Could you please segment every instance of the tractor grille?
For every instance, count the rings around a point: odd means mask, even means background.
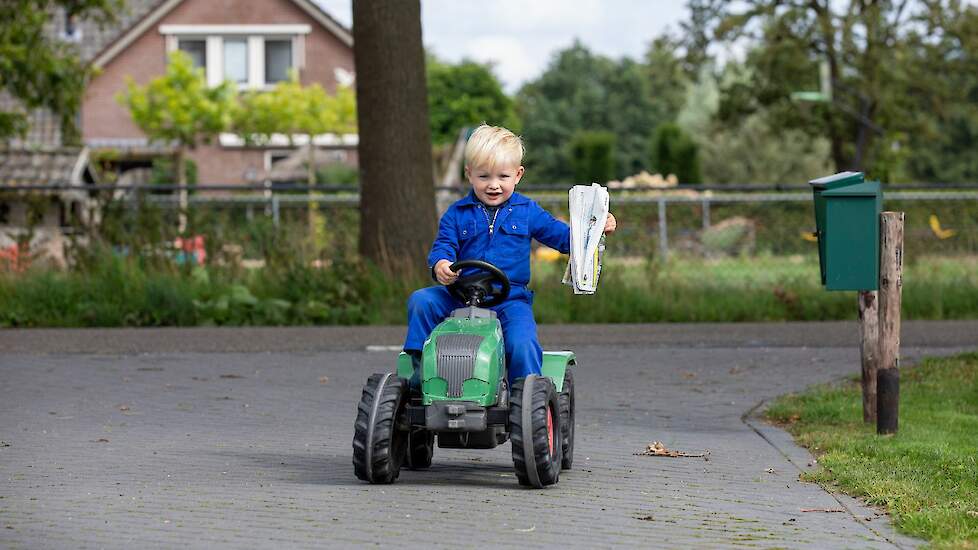
[[[482,336],[459,334],[447,334],[438,336],[436,341],[437,357],[437,368],[438,376],[446,380],[447,384],[447,397],[458,398],[462,396],[462,386],[464,381],[472,377],[477,351],[483,340]]]

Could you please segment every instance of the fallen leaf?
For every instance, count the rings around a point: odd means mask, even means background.
[[[238,379],[245,378],[244,376],[235,374],[222,374],[221,373],[220,378],[225,379]]]
[[[535,525],[534,525],[529,528],[525,529],[515,529],[516,531],[523,532],[531,532],[535,531]]]
[[[330,379],[326,376],[321,376],[319,379],[319,383],[322,384],[328,384],[329,380]]]
[[[801,512],[805,512],[805,513],[809,512],[832,513],[842,513],[846,510],[839,508],[826,509],[824,508],[814,508],[812,509],[801,509]]]
[[[686,372],[682,373],[682,378],[689,380],[697,378],[696,374],[692,372]]]
[[[700,453],[689,453],[682,451],[668,449],[661,441],[655,441],[649,444],[645,450],[639,453],[634,453],[635,455],[646,456],[686,457],[704,457],[710,452]]]
[[[647,515],[649,516],[639,517],[634,518],[643,521],[654,521],[654,517],[651,515]]]
[[[95,441],[95,442],[100,443],[108,443],[109,441],[109,439],[105,438],[100,438]]]
[[[121,411],[129,411],[130,409],[130,407],[128,405],[124,404],[120,405],[119,404],[118,409]]]

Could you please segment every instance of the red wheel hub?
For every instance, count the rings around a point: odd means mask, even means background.
[[[548,405],[547,412],[547,423],[548,441],[550,454],[553,455],[554,453],[554,430],[553,413],[552,408]]]

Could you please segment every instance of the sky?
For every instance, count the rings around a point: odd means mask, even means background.
[[[514,93],[524,83],[542,74],[555,53],[570,46],[576,38],[594,52],[615,58],[626,56],[638,59],[642,57],[649,43],[668,28],[677,31],[686,14],[684,0],[422,0],[422,31],[425,46],[439,58],[454,62],[465,58],[493,64],[495,73],[508,93]],[[351,0],[315,0],[332,16],[349,27],[352,21]]]

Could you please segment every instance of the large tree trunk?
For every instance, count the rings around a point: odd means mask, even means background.
[[[436,219],[424,55],[421,36],[420,5],[419,0],[378,1],[353,0],[354,51],[357,79],[356,89],[359,132],[359,153],[361,192],[360,253],[389,272],[425,269],[427,252],[435,235]]]

